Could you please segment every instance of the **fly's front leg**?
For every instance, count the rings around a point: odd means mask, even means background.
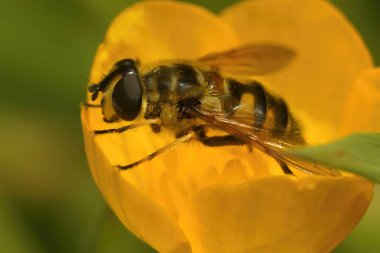
[[[157,119],[151,119],[149,120],[148,120],[125,126],[118,128],[107,129],[95,130],[92,131],[93,134],[96,135],[110,134],[117,133],[121,133],[131,129],[137,128],[146,125],[154,125],[159,123],[159,120]]]

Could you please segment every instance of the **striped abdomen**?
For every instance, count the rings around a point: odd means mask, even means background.
[[[229,84],[229,93],[240,101],[244,94],[251,94],[254,99],[253,109],[254,121],[254,127],[261,129],[263,128],[269,114],[274,118],[272,120],[273,128],[269,130],[273,130],[273,134],[279,136],[288,134],[292,134],[295,142],[302,143],[304,142],[303,138],[300,132],[299,126],[290,113],[287,106],[285,102],[282,98],[275,97],[268,93],[261,84],[257,82],[253,82],[249,85],[240,83],[234,80],[228,80]]]

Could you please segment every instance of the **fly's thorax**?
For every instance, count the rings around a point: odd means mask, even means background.
[[[178,63],[179,64],[170,64],[157,66],[148,71],[143,75],[143,79],[148,102],[156,102],[179,101],[192,98],[200,98],[207,86],[205,77],[202,71],[190,65]]]
[[[179,106],[183,101],[194,100],[201,100],[207,89],[207,80],[203,72],[197,68],[190,65],[178,63],[157,66],[144,73],[142,77],[144,85],[146,101],[145,114],[145,118],[160,118],[163,127],[173,129],[186,127],[184,126],[189,120],[182,113]]]

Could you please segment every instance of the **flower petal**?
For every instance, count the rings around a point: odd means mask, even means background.
[[[144,63],[158,60],[175,58],[176,59],[194,59],[202,56],[210,52],[224,50],[237,44],[233,31],[227,25],[214,15],[201,7],[187,3],[171,1],[145,1],[129,7],[116,17],[110,26],[103,44],[98,49],[91,74],[91,82],[99,81],[100,77],[118,60],[125,58],[138,58]]]
[[[373,184],[366,180],[358,177],[346,177],[336,178],[314,177],[295,178],[280,176],[271,176],[236,184],[220,184],[200,189],[192,196],[184,207],[180,217],[180,225],[190,242],[194,253],[210,253],[277,252],[329,252],[341,242],[355,226],[363,215],[371,201]]]
[[[359,35],[343,14],[327,1],[311,0],[267,0],[263,1],[244,1],[225,10],[222,14],[222,18],[234,28],[240,41],[270,42],[288,46],[297,51],[297,58],[285,70],[267,77],[265,84],[286,99],[292,110],[297,112],[297,116],[305,127],[306,135],[311,142],[318,142],[336,137],[335,126],[340,120],[344,104],[353,81],[362,71],[369,68],[373,65],[368,50]],[[319,135],[313,135],[316,131]]]
[[[114,168],[109,158],[109,154],[114,152],[120,152],[116,146],[111,145],[107,146],[107,154],[103,148],[108,144],[100,139],[94,139],[90,132],[94,128],[91,128],[91,113],[87,107],[82,110],[81,116],[85,146],[85,150],[92,174],[97,184],[108,204],[123,224],[137,236],[161,252],[190,252],[188,242],[176,223],[165,210],[156,203],[150,199],[150,197],[141,191]]]
[[[340,131],[343,136],[353,132],[376,131],[380,131],[380,68],[376,68],[364,72],[356,81],[351,91],[345,104],[345,109]]]

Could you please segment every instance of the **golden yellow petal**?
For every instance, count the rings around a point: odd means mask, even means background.
[[[342,121],[340,134],[345,135],[353,132],[380,131],[380,68],[376,68],[364,72],[356,81],[351,91],[345,104],[345,108]]]
[[[189,199],[180,215],[180,225],[190,242],[193,252],[200,253],[237,253],[250,252],[261,253],[280,252],[284,253],[305,252],[331,252],[353,229],[365,212],[372,198],[373,184],[359,177],[345,177],[337,178],[311,177],[297,178],[281,176],[271,176],[236,184],[219,184],[200,189],[193,195]]]
[[[110,145],[100,138],[96,139],[90,132],[93,129],[91,123],[94,119],[93,113],[89,112],[90,108],[83,108],[81,115],[82,124],[85,143],[85,149],[90,168],[97,185],[101,191],[108,204],[123,224],[137,236],[161,252],[190,252],[189,246],[185,237],[179,228],[176,221],[157,203],[151,200],[151,197],[140,190],[132,183],[128,181],[122,173],[115,169],[110,161],[110,156],[115,153],[119,153],[123,151],[116,145]],[[113,140],[117,143],[119,140],[116,138]]]
[[[142,63],[165,59],[194,59],[202,56],[210,52],[224,50],[235,45],[236,41],[233,31],[217,17],[201,7],[187,3],[171,1],[144,1],[130,7],[125,10],[115,18],[108,30],[103,44],[99,47],[94,62],[91,74],[91,81],[96,83],[107,70],[118,60],[125,58],[138,58]]]
[[[297,112],[297,116],[303,124],[308,138],[313,142],[325,141],[337,136],[336,127],[341,118],[344,103],[347,98],[352,83],[360,73],[373,65],[369,52],[358,33],[340,11],[327,1],[311,0],[265,0],[261,1],[244,1],[225,10],[222,14],[222,18],[234,28],[240,41],[269,42],[285,45],[297,51],[297,58],[284,70],[268,77],[264,80],[270,88],[285,98],[291,108]]]

